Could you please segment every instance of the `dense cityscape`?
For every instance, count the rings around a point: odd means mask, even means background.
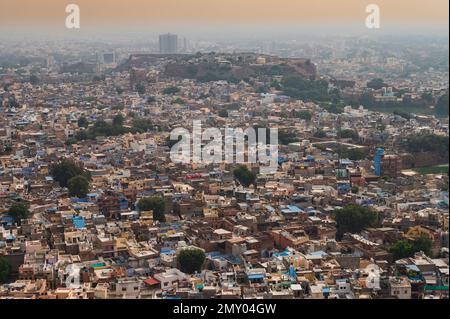
[[[147,39],[57,41],[4,38],[0,43],[0,299],[449,299],[449,174],[449,77],[448,36],[319,36],[295,40],[285,39],[220,40],[200,39],[173,33],[162,33]],[[193,130],[194,121],[200,121],[203,128],[230,128],[254,129],[259,136],[263,129],[278,131],[276,171],[262,171],[263,162],[174,162],[171,153],[182,135],[170,133],[177,129]],[[245,158],[250,158],[250,145],[242,151]],[[204,137],[200,147],[204,148],[210,137]]]

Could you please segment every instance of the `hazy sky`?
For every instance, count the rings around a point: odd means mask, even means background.
[[[244,25],[249,27],[262,26],[280,26],[313,24],[340,27],[344,25],[354,25],[364,27],[364,22],[367,15],[365,9],[368,4],[374,3],[380,5],[382,26],[395,25],[406,28],[413,26],[417,28],[448,28],[449,0],[0,0],[0,31],[13,31],[20,28],[33,30],[39,27],[48,27],[64,29],[66,15],[65,6],[70,3],[79,4],[81,11],[81,28],[107,27],[112,25],[120,27],[142,25],[154,26],[169,25],[192,27],[206,26],[211,27],[218,26],[222,27]]]

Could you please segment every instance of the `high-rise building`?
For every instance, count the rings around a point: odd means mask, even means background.
[[[164,34],[159,36],[159,49],[161,54],[173,54],[178,52],[178,36],[173,34],[167,33],[169,34]]]
[[[108,64],[115,63],[115,53],[113,52],[102,52],[97,54],[97,62],[103,64]]]
[[[382,172],[382,166],[381,166],[383,155],[384,157],[385,152],[383,148],[377,148],[376,153],[374,159],[375,175],[377,176],[381,176]]]

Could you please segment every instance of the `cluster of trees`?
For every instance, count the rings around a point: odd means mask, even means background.
[[[30,211],[29,210],[29,204],[25,202],[20,202],[22,203],[17,203],[12,205],[7,212],[7,215],[11,217],[17,225],[21,225],[21,220],[26,219],[28,219],[31,215]]]
[[[394,111],[393,114],[396,115],[397,115],[407,120],[410,120],[412,117],[410,113],[402,111]]]
[[[206,257],[204,251],[198,248],[191,247],[193,248],[186,248],[181,250],[178,256],[178,261],[180,266],[180,270],[186,273],[192,274],[195,272],[200,272],[204,263]]]
[[[82,130],[77,132],[75,136],[75,140],[77,141],[90,140],[94,139],[98,136],[117,136],[126,133],[126,129],[121,122],[124,118],[121,116],[117,116],[118,118],[114,118],[113,123],[111,124],[103,120],[97,120],[92,127],[86,130]]]
[[[339,102],[322,103],[321,105],[327,112],[335,114],[342,114],[344,111],[345,103],[341,102],[343,101],[337,101]]]
[[[76,143],[77,141],[92,140],[99,136],[118,136],[127,133],[142,133],[154,129],[154,126],[150,120],[142,118],[134,118],[131,124],[131,128],[124,126],[125,119],[120,113],[113,118],[112,123],[109,123],[104,120],[97,120],[92,127],[88,128],[88,123],[86,119],[82,116],[78,121],[79,127],[86,128],[88,129],[82,130],[77,132],[74,139],[68,141],[68,144]]]
[[[143,83],[138,83],[135,87],[135,88],[138,93],[138,94],[143,95],[145,94],[146,90],[145,85],[141,84]]]
[[[357,205],[349,205],[341,209],[335,211],[334,218],[337,224],[337,229],[336,238],[340,240],[345,233],[358,233],[366,228],[376,226],[378,223],[378,216],[376,212],[369,208]]]
[[[177,97],[179,98],[177,98],[171,102],[173,103],[171,104],[178,104],[182,105],[186,104],[186,101],[181,98]]]
[[[373,79],[368,82],[367,82],[366,86],[375,90],[379,90],[383,88],[383,87],[387,87],[387,85],[388,84],[384,83],[384,80],[379,78],[375,78],[377,79]]]
[[[449,96],[448,92],[440,97],[436,100],[431,93],[427,92],[422,94],[421,99],[413,100],[408,97],[404,97],[405,90],[400,90],[393,93],[399,98],[403,97],[402,101],[397,101],[379,102],[375,101],[374,94],[371,92],[367,92],[361,95],[361,96],[358,100],[346,101],[347,104],[356,105],[362,105],[370,109],[394,110],[394,114],[396,112],[402,113],[402,117],[409,119],[410,117],[408,113],[403,110],[408,109],[419,112],[422,110],[427,110],[428,106],[435,104],[434,114],[439,117],[447,117],[449,114]],[[367,87],[378,90],[388,85],[380,78],[371,80],[367,83]]]
[[[350,138],[354,140],[357,140],[359,137],[358,133],[355,131],[350,129],[346,129],[344,130],[340,130],[338,133],[338,137],[341,138]]]
[[[142,133],[155,129],[155,127],[152,122],[148,119],[142,118],[137,118],[132,121],[132,127],[130,131],[132,133]]]
[[[118,95],[122,95],[124,91],[124,89],[120,87],[116,87],[116,91]]]
[[[223,118],[228,118],[228,110],[224,109],[220,109],[222,110],[219,110],[218,115]]]
[[[320,129],[318,129],[313,135],[313,137],[320,138],[325,138],[326,136],[326,132]]]
[[[11,266],[7,259],[5,257],[1,256],[0,257],[0,284],[2,284],[6,283],[10,276],[11,270]]]
[[[280,130],[278,133],[278,139],[280,144],[285,145],[289,145],[290,143],[294,143],[299,141],[299,139],[295,132],[287,130]],[[266,141],[269,141],[269,139],[266,139]]]
[[[445,117],[449,116],[449,94],[447,93],[439,98],[435,108],[436,115],[441,117]]]
[[[334,101],[339,100],[339,92],[336,90],[329,91],[328,86],[328,82],[324,80],[311,80],[301,77],[284,77],[281,82],[281,86],[285,95],[289,96],[293,98],[298,99],[305,101],[319,102]]]
[[[13,150],[12,145],[8,144],[0,143],[0,155],[7,155],[11,154],[11,153]]]
[[[173,86],[172,87],[168,87],[163,90],[163,94],[168,95],[170,95],[178,93],[181,90],[177,87]]]
[[[340,149],[340,158],[347,158],[353,161],[359,161],[364,159],[367,158],[368,154],[368,153],[367,149],[351,148],[344,147]]]
[[[411,257],[416,253],[421,251],[425,253],[427,256],[431,256],[431,250],[432,244],[431,240],[425,237],[420,237],[411,242],[407,240],[403,239],[398,240],[391,246],[390,250],[395,260]]]
[[[81,166],[76,164],[74,161],[66,159],[65,158],[51,167],[50,172],[54,179],[54,180],[58,182],[61,187],[68,187],[70,196],[75,196],[79,198],[84,198],[88,194],[90,186],[90,182],[91,178],[90,173]]]
[[[296,118],[302,119],[307,121],[311,121],[312,117],[312,115],[310,111],[304,110],[296,111],[296,109],[293,113],[293,117]]]
[[[153,219],[156,221],[165,222],[165,202],[163,198],[159,196],[153,196],[151,197],[147,197],[140,199],[137,205],[139,211],[152,211],[153,213]]]
[[[403,145],[408,151],[412,153],[429,152],[434,152],[442,154],[448,154],[449,150],[449,141],[448,137],[432,134],[417,134],[413,135],[410,135],[403,144]]]
[[[39,77],[34,74],[33,73],[30,77],[30,81],[29,79],[30,84],[35,85],[39,84],[40,82],[40,81]]]
[[[234,176],[239,182],[239,183],[245,187],[249,187],[250,185],[254,185],[256,180],[256,173],[248,169],[247,166],[243,165],[239,165],[233,172]]]

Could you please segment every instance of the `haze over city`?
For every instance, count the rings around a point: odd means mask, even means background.
[[[114,0],[99,0],[95,1],[83,0],[74,1],[46,0],[41,1],[11,0],[2,0],[0,14],[0,34],[42,34],[52,39],[52,35],[62,35],[70,37],[88,37],[94,35],[130,34],[138,35],[155,34],[168,30],[175,33],[180,32],[190,36],[197,36],[223,38],[290,36],[345,33],[350,34],[361,33],[370,35],[379,34],[444,33],[448,32],[448,0],[429,0],[425,6],[423,0],[400,0],[392,1],[384,0],[375,2],[381,9],[382,29],[371,32],[363,25],[367,15],[365,8],[373,1],[349,0],[338,1],[320,0],[283,0],[279,1],[263,0],[249,0],[245,1],[235,0],[224,1],[218,0],[193,0],[189,1],[173,0],[132,0],[128,1]],[[81,9],[82,28],[71,33],[64,29],[65,6],[75,2]]]
[[[332,307],[302,307],[310,300],[425,299],[440,300],[449,299],[449,77],[448,0],[79,0],[0,0],[0,300],[97,299],[154,299],[146,311],[158,304],[175,318],[190,314],[204,319],[216,314],[229,314],[237,318],[259,314],[274,315],[278,318],[299,315],[291,310],[310,308],[321,316]]]

